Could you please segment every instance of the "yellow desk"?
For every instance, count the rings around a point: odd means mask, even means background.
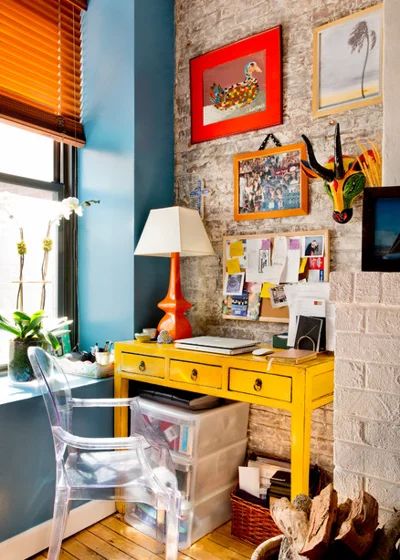
[[[115,397],[127,397],[129,380],[138,381],[212,395],[233,400],[242,401],[289,411],[291,415],[291,450],[292,498],[300,493],[308,493],[309,479],[311,421],[312,411],[333,401],[333,377],[334,361],[332,355],[323,355],[298,365],[269,364],[269,357],[256,357],[249,354],[230,356],[178,349],[171,345],[152,343],[120,342],[115,344]],[[115,409],[115,436],[128,436],[128,411],[123,407]]]

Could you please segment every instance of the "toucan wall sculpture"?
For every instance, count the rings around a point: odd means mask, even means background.
[[[308,161],[302,160],[302,167],[307,176],[313,178],[319,177],[323,179],[325,188],[333,203],[334,210],[332,216],[335,221],[342,224],[347,223],[352,218],[353,212],[352,206],[353,202],[363,191],[366,180],[356,156],[343,156],[342,151],[340,133],[340,126],[336,123],[335,136],[334,156],[330,158],[325,166],[318,163],[310,140],[304,135],[301,136],[306,144],[308,156]]]

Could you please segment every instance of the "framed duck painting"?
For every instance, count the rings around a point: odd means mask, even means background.
[[[191,138],[193,144],[216,138],[272,126],[282,124],[282,26],[278,26],[199,56],[190,60],[191,104]]]

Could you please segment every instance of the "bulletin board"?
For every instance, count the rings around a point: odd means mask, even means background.
[[[289,310],[285,303],[284,284],[300,282],[327,282],[329,278],[330,261],[329,230],[323,230],[280,232],[250,235],[223,236],[223,292],[222,315],[224,319],[289,323]]]

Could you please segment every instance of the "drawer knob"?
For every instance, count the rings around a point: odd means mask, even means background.
[[[196,381],[198,376],[198,372],[197,369],[192,369],[191,375],[191,379],[194,381]]]
[[[260,391],[262,388],[262,380],[258,378],[257,378],[254,383],[254,390],[256,391]]]
[[[143,372],[146,370],[146,365],[144,361],[142,361],[144,360],[140,361],[139,365],[139,369],[142,373]]]

